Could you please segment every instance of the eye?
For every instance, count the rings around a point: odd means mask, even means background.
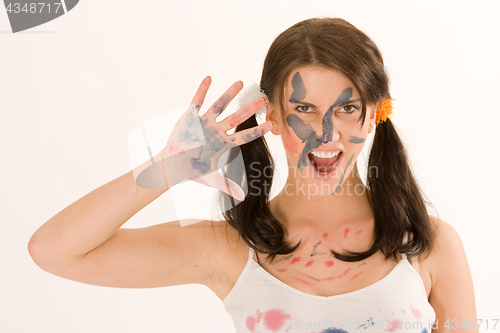
[[[311,107],[302,105],[300,105],[296,107],[295,110],[302,113],[310,113],[314,111]]]
[[[355,105],[344,105],[346,106],[342,106],[339,110],[339,113],[348,114],[350,114],[356,112],[358,109],[359,108]]]

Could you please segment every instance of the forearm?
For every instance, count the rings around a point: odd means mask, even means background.
[[[148,170],[142,166],[115,179],[87,194],[64,209],[50,219],[37,230],[32,237],[28,247],[33,259],[39,264],[48,261],[72,260],[80,258],[105,242],[128,220],[139,211],[157,198],[169,188],[167,181],[160,175],[163,188],[157,189],[148,189],[137,186],[134,175]]]

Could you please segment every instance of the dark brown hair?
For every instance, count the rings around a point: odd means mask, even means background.
[[[272,103],[278,103],[283,110],[283,93],[286,80],[295,68],[311,65],[318,66],[339,72],[351,81],[359,93],[363,104],[360,121],[364,122],[367,104],[375,104],[390,96],[388,79],[380,51],[370,38],[345,20],[334,18],[314,18],[297,23],[283,32],[274,40],[265,59],[260,86]],[[432,244],[432,231],[423,196],[412,174],[404,147],[391,121],[387,120],[377,126],[366,170],[377,170],[376,175],[368,172],[366,185],[375,223],[372,246],[366,252],[333,253],[337,259],[345,261],[357,261],[362,260],[381,250],[387,258],[404,252],[413,255],[428,254]],[[291,245],[286,242],[286,230],[267,208],[272,181],[272,173],[261,170],[275,170],[264,136],[240,147],[245,165],[245,173],[228,165],[226,172],[227,176],[249,189],[244,201],[236,205],[232,197],[221,193],[221,208],[226,219],[239,233],[244,241],[255,250],[269,255],[270,261],[278,254],[292,253],[300,244]],[[253,116],[237,127],[237,132],[257,125],[257,119]],[[240,151],[234,148],[228,156],[231,161]],[[403,240],[407,232],[413,237],[405,245]]]

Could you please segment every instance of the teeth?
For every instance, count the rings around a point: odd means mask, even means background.
[[[327,151],[329,152],[323,151],[312,151],[311,153],[315,156],[321,158],[332,158],[339,154],[341,152],[339,151]]]

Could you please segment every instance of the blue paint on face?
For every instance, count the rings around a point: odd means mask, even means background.
[[[349,102],[352,96],[353,90],[350,86],[349,88],[344,89],[327,111],[322,119],[322,135],[318,136],[310,124],[306,124],[297,114],[289,114],[286,119],[287,123],[301,140],[307,143],[301,153],[298,163],[299,174],[303,168],[308,167],[308,156],[309,152],[319,147],[323,144],[333,141],[333,113],[336,106]],[[302,82],[301,77],[299,82]],[[293,94],[290,100],[292,101]],[[294,95],[296,90],[294,88]],[[297,72],[298,75],[301,75]]]
[[[335,102],[331,107],[332,108],[334,108],[341,104],[347,103],[351,100],[352,96],[353,90],[351,87],[347,87],[349,88],[344,89],[342,93],[340,94]]]
[[[295,103],[296,103],[302,100],[306,97],[306,90],[303,81],[299,72],[296,72],[296,73],[292,79],[292,86],[294,90],[289,100],[290,102]]]
[[[355,136],[351,136],[349,140],[347,141],[350,143],[359,144],[364,143],[366,138],[362,138]]]
[[[301,153],[298,163],[299,172],[308,165],[308,152],[321,146],[322,142],[317,140],[318,135],[317,137],[316,133],[310,124],[305,124],[301,118],[294,114],[289,114],[286,119],[287,123],[292,129],[302,142],[306,142],[305,146]]]
[[[342,186],[343,180],[345,176],[346,172],[350,165],[350,164],[352,161],[355,154],[353,154],[349,159],[343,172],[334,192],[333,191],[332,195],[336,193],[340,188]]]

